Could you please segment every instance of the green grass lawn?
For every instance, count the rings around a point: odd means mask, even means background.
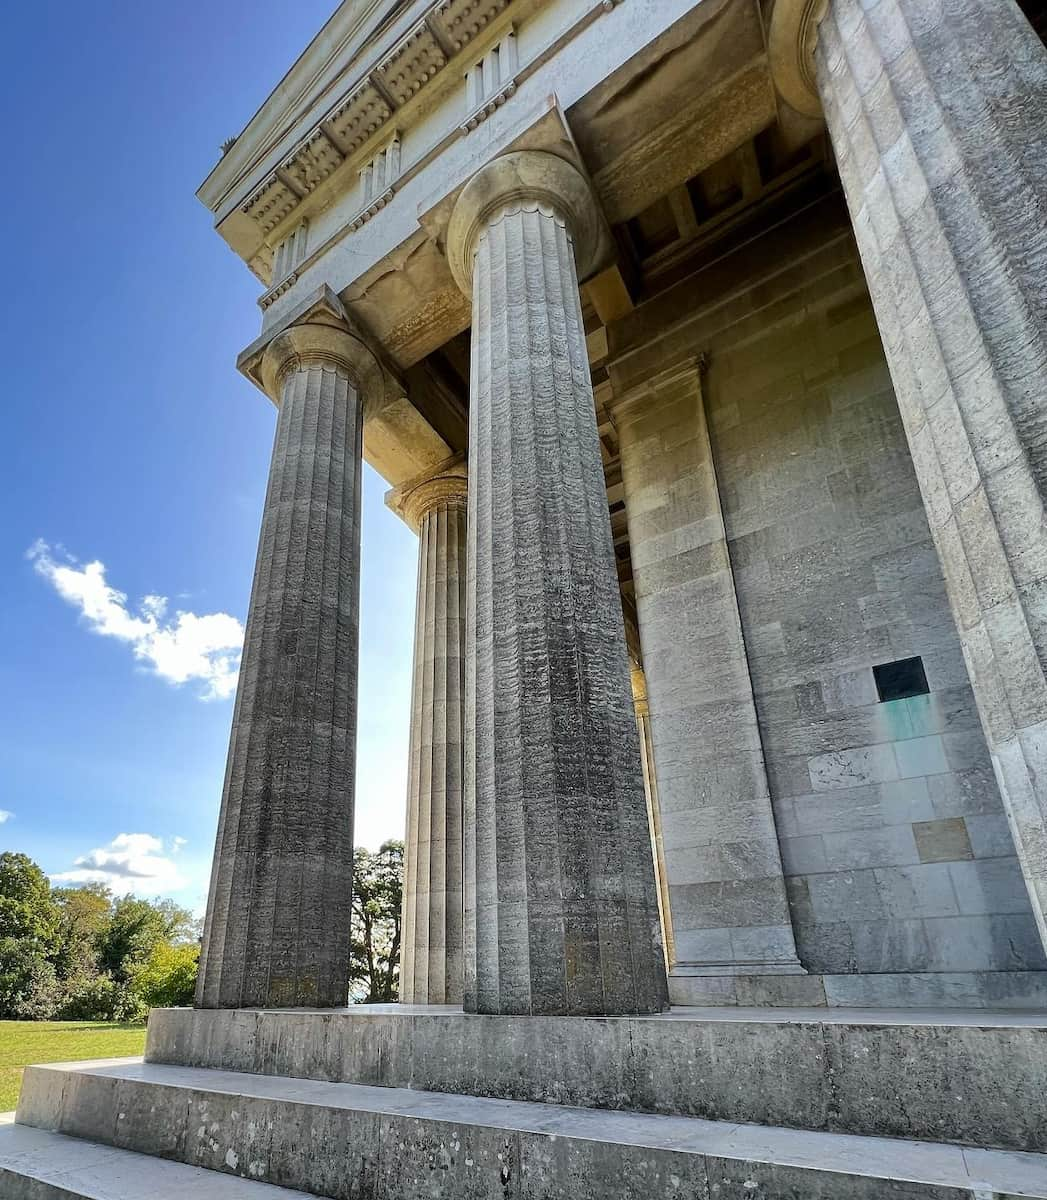
[[[35,1063],[58,1062],[140,1055],[144,1050],[146,1025],[105,1022],[64,1022],[0,1021],[0,1112],[12,1111],[16,1106],[24,1066]]]

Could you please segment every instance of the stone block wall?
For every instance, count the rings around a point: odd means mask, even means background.
[[[985,744],[870,304],[852,248],[852,268],[798,277],[787,295],[757,280],[737,303],[752,316],[720,332],[713,342],[704,390],[724,521],[799,955],[811,972],[1015,971],[1046,966]],[[872,669],[875,664],[921,656],[931,694],[880,703]]]

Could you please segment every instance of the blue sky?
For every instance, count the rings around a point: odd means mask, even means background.
[[[273,406],[234,371],[235,354],[259,332],[258,283],[213,231],[210,215],[194,196],[225,138],[239,131],[332,10],[334,0],[241,0],[80,4],[39,0],[5,12],[7,55],[0,93],[6,140],[3,326],[6,336],[3,470],[0,479],[0,812],[0,848],[28,852],[53,876],[109,878],[117,889],[172,895],[198,909],[204,901],[231,716],[238,624],[245,618],[275,417]],[[384,482],[368,468],[364,493],[357,841],[372,846],[403,831],[416,539],[383,505]]]

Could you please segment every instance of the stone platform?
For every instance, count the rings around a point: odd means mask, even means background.
[[[227,1189],[226,1175],[293,1190],[258,1190],[258,1200],[305,1193],[344,1200],[421,1200],[426,1196],[458,1200],[585,1200],[730,1197],[890,1200],[985,1200],[990,1197],[1047,1197],[1047,1156],[675,1117],[630,1113],[181,1067],[158,1067],[136,1059],[108,1063],[53,1065],[28,1069],[18,1120],[57,1128],[51,1151],[100,1167],[98,1146],[118,1147],[124,1157],[108,1159],[109,1169],[142,1170],[142,1154],[157,1160],[158,1178],[175,1177],[170,1165],[205,1169],[190,1196],[252,1196]],[[138,1191],[78,1190],[76,1166],[63,1172],[61,1191],[5,1190],[5,1200],[44,1196],[157,1197],[141,1175]],[[17,1159],[8,1158],[0,1136],[0,1171],[19,1172]]]
[[[153,1011],[145,1058],[27,1068],[15,1127],[0,1128],[0,1196],[5,1200],[165,1200],[176,1195],[266,1200],[312,1195],[338,1200],[777,1200],[1010,1200],[1047,1194],[1047,1017],[1027,1014],[858,1012],[815,1010],[677,1010],[658,1017],[584,1018],[478,1017],[440,1006],[365,1006],[336,1011]]]
[[[153,1010],[145,1053],[147,1062],[527,1101],[788,1126],[811,1130],[950,1141],[1021,1150],[1047,1150],[1047,1014],[800,1009],[682,1008],[658,1016],[609,1018],[489,1017],[472,1015],[450,1006],[373,1005],[326,1012]]]

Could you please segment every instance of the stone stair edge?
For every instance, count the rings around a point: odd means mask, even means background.
[[[167,1019],[222,1021],[244,1016],[272,1020],[300,1019],[306,1016],[336,1020],[374,1021],[391,1018],[400,1021],[413,1019],[453,1021],[493,1025],[505,1021],[519,1022],[617,1025],[635,1023],[681,1026],[694,1025],[817,1025],[871,1028],[897,1028],[990,1029],[994,1030],[1047,1029],[1047,1010],[1003,1010],[934,1008],[888,1009],[807,1007],[751,1007],[676,1006],[662,1014],[548,1016],[539,1014],[497,1015],[465,1012],[459,1005],[352,1005],[341,1008],[272,1008],[250,1007],[235,1009],[160,1008],[151,1011],[160,1021]]]
[[[320,1200],[315,1195],[266,1183],[260,1183],[179,1162],[13,1123],[6,1114],[0,1114],[0,1195],[9,1200],[67,1200],[71,1195],[86,1200],[141,1200],[148,1195],[151,1200],[179,1200],[190,1195],[195,1200]]]
[[[641,1153],[686,1155],[705,1160],[726,1160],[774,1169],[816,1171],[925,1186],[966,1189],[978,1197],[991,1195],[1047,1197],[1047,1155],[860,1135],[711,1121],[699,1118],[610,1111],[345,1083],[333,1083],[194,1068],[169,1067],[132,1063],[44,1065],[26,1070],[31,1093],[39,1072],[57,1076],[114,1081],[111,1092],[91,1099],[115,1105],[117,1087],[172,1089],[194,1094],[206,1105],[247,1108],[253,1104],[274,1105],[283,1113],[293,1104],[382,1119],[419,1121],[447,1133],[467,1127],[500,1135],[516,1135],[584,1142]],[[97,1131],[77,1133],[75,1128],[67,1131],[96,1145]],[[42,1107],[55,1100],[53,1089],[44,1088]],[[186,1138],[192,1114],[187,1098]],[[127,1105],[128,1093],[120,1091],[120,1106]]]

